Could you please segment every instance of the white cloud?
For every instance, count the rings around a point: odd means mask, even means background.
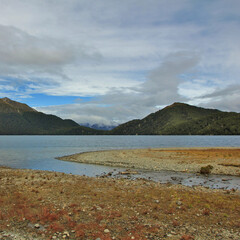
[[[239,100],[236,93],[226,96],[218,91],[227,89],[232,85],[239,85],[240,65],[240,50],[239,46],[240,32],[240,16],[239,12],[240,2],[236,0],[215,0],[211,1],[171,0],[130,0],[104,0],[100,1],[90,0],[49,0],[0,0],[0,76],[6,83],[0,82],[1,95],[28,97],[35,93],[39,93],[58,96],[87,96],[98,97],[99,101],[93,100],[87,104],[80,103],[58,107],[57,113],[63,116],[71,116],[78,121],[86,121],[86,116],[94,121],[103,122],[116,120],[121,122],[129,119],[142,117],[155,110],[157,106],[169,104],[175,101],[183,101],[196,104],[202,104],[240,111],[239,104],[233,104]],[[43,109],[55,111],[55,107]],[[210,95],[218,92],[218,96]],[[74,115],[69,112],[72,108]],[[109,106],[103,108],[103,104]]]
[[[186,52],[179,52],[179,53],[169,55],[160,66],[152,71],[145,82],[141,83],[137,86],[128,88],[120,89],[115,87],[111,89],[105,94],[98,99],[85,103],[81,103],[81,102],[69,105],[37,108],[39,110],[48,113],[52,112],[63,118],[71,118],[80,123],[102,123],[111,125],[114,123],[121,123],[137,117],[141,118],[154,111],[158,110],[157,106],[161,104],[169,104],[175,101],[187,100],[185,98],[179,95],[177,87],[181,81],[178,75],[195,67],[199,60],[199,56],[194,53]]]

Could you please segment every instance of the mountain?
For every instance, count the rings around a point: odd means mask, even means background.
[[[77,135],[100,134],[101,132],[86,127],[82,127],[78,124],[72,120],[64,120],[54,115],[50,115],[39,112],[25,104],[14,101],[8,98],[2,98],[0,101],[0,135],[37,135],[41,134],[48,135],[53,135],[57,134],[59,135],[72,134],[76,133]]]
[[[14,101],[6,97],[1,99],[0,100],[0,113],[15,113],[32,112],[37,112],[37,111],[25,104]]]
[[[182,103],[175,103],[169,106],[168,106],[163,109],[149,115],[141,120],[137,119],[120,125],[112,130],[110,134],[119,135],[240,135],[240,113],[228,112],[224,112],[214,109],[207,109],[189,105]]]
[[[117,125],[110,125],[98,124],[94,124],[84,123],[86,124],[81,124],[79,125],[87,127],[98,130],[102,130],[106,131],[114,129],[116,126]]]
[[[0,101],[0,135],[240,135],[240,113],[228,112],[224,112],[214,109],[206,109],[182,103],[175,103],[147,116],[141,120],[137,119],[120,125],[111,130],[106,129],[102,130],[98,130],[84,126],[81,126],[72,120],[64,120],[54,115],[50,115],[39,112],[25,104],[14,101],[8,98],[2,98]],[[95,128],[100,127],[96,125]]]

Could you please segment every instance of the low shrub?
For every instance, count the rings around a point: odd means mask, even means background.
[[[63,232],[64,230],[64,226],[61,224],[57,222],[52,223],[51,225],[49,225],[48,229],[53,232]]]
[[[184,235],[179,239],[182,240],[192,240],[195,238],[193,236],[189,235]]]
[[[213,168],[213,166],[212,165],[208,165],[204,167],[201,167],[200,172],[202,174],[210,174]]]

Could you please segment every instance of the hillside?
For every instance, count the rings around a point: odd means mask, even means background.
[[[17,102],[5,97],[5,98],[0,99],[0,112],[3,113],[15,113],[32,112],[37,112],[36,110],[32,108],[25,104]]]
[[[169,106],[168,106],[163,109],[149,115],[141,120],[133,120],[124,124],[120,125],[111,131],[111,134],[120,135],[240,135],[240,113],[226,112],[222,112],[218,110],[212,109],[208,109],[192,106],[187,104],[179,103],[175,103]]]
[[[71,120],[64,120],[54,115],[50,115],[39,112],[25,104],[17,102],[7,98],[2,98],[0,101],[0,135],[37,135],[41,134],[48,135],[53,135],[57,134],[59,135],[72,134],[74,131],[77,135],[90,134],[98,134],[99,131],[89,128],[80,126],[75,122]]]
[[[181,103],[175,103],[147,116],[141,120],[133,120],[126,123],[122,124],[110,131],[97,130],[89,127],[81,126],[72,120],[64,120],[54,115],[50,115],[39,112],[25,104],[14,101],[7,98],[2,98],[0,101],[0,135],[240,135],[240,113],[228,112],[223,112],[218,110],[201,108]]]

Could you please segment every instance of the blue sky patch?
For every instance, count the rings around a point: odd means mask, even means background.
[[[79,98],[80,97],[66,96],[51,96],[43,94],[34,94],[33,93],[32,98],[27,98],[22,100],[22,102],[23,102],[31,106],[31,107],[35,107],[50,106],[56,105],[71,104],[75,102],[75,100]]]

